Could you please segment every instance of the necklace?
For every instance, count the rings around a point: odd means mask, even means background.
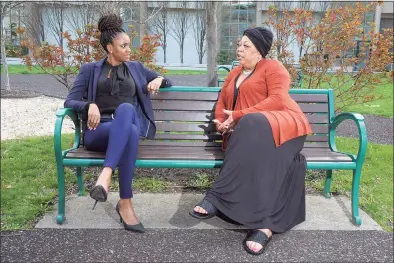
[[[248,71],[244,69],[243,72],[244,75],[250,75],[252,71]]]

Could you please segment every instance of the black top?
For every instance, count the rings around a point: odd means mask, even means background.
[[[122,63],[118,66],[113,66],[106,61],[105,62],[98,80],[98,84],[95,104],[99,107],[100,113],[108,113],[112,114],[120,104],[125,103],[133,103],[134,98],[136,91],[135,83],[126,66]]]

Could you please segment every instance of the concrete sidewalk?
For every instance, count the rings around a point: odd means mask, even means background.
[[[66,203],[66,222],[60,226],[55,223],[56,211],[46,215],[33,230],[3,232],[1,236],[1,248],[2,262],[152,262],[393,262],[393,234],[384,231],[365,213],[360,210],[363,221],[362,226],[358,227],[351,224],[349,211],[350,201],[343,197],[334,197],[328,200],[321,196],[307,196],[307,220],[290,231],[273,237],[272,241],[263,255],[257,257],[247,254],[242,245],[247,231],[234,225],[228,224],[217,218],[202,221],[196,220],[188,215],[188,212],[204,195],[187,193],[177,194],[136,194],[134,199],[135,209],[140,219],[148,229],[144,235],[123,230],[115,210],[118,194],[111,193],[107,202],[98,204],[95,210],[92,210],[93,200],[87,196],[70,196]]]
[[[242,227],[226,223],[218,218],[212,218],[206,221],[202,221],[192,218],[188,213],[190,209],[203,198],[203,195],[186,193],[180,194],[159,194],[141,193],[134,196],[134,206],[139,219],[147,229],[238,229]],[[46,215],[37,223],[36,228],[84,229],[122,229],[123,225],[119,223],[119,218],[115,210],[115,206],[119,198],[117,193],[110,193],[107,202],[98,204],[92,211],[93,201],[89,196],[71,196],[66,202],[66,222],[62,225],[56,224],[56,211]],[[307,213],[305,222],[295,227],[293,230],[374,230],[382,231],[381,227],[368,215],[364,212],[360,210],[361,215],[363,222],[361,226],[356,226],[351,223],[350,200],[344,197],[334,197],[327,199],[322,196],[306,196]]]

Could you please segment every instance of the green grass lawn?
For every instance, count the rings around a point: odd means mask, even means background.
[[[380,84],[382,85],[377,86],[375,94],[382,97],[372,102],[344,107],[342,110],[344,112],[354,112],[364,114],[370,114],[387,117],[393,117],[393,83]]]
[[[39,69],[38,69],[34,67],[30,68],[33,69],[30,71],[27,66],[23,65],[8,65],[8,68],[9,74],[46,74],[43,70]],[[1,66],[1,71],[3,74],[3,66]]]
[[[46,212],[54,208],[53,204],[56,200],[57,192],[57,178],[52,136],[34,137],[26,139],[2,141],[1,154],[1,230],[22,229],[33,227],[37,219]],[[363,171],[360,190],[360,204],[362,209],[368,213],[387,231],[392,231],[393,223],[393,146],[369,143],[366,161]],[[333,176],[332,191],[349,196],[351,188],[351,171],[335,171]],[[139,191],[159,192],[165,190],[168,185],[165,179],[143,178],[135,178],[134,187]],[[213,179],[203,174],[190,178],[189,186],[200,189],[206,189]],[[355,139],[339,138],[337,144],[340,150],[356,151],[359,142]],[[318,176],[314,177],[308,176],[307,184],[321,192],[323,186],[323,178]],[[75,176],[70,169],[66,169],[66,184],[68,189],[77,182]],[[63,139],[64,149],[72,145],[72,135],[65,135]],[[93,174],[83,173],[89,178]]]
[[[9,74],[46,74],[43,70],[32,67],[32,71],[29,70],[27,66],[23,65],[8,65]],[[207,74],[207,70],[167,70],[169,71],[165,74],[169,76],[172,75],[202,75]],[[2,72],[3,68],[1,65],[1,70]]]
[[[388,117],[393,117],[393,94],[394,90],[393,87],[393,83],[389,81],[388,77],[385,76],[381,78],[382,83],[376,84],[376,88],[373,95],[377,96],[374,101],[365,103],[358,103],[353,105],[349,102],[345,102],[349,104],[341,108],[340,112],[355,112],[357,113],[374,115]],[[303,83],[303,87],[307,87],[308,83],[308,76],[305,76]],[[323,82],[321,86],[323,88],[329,88],[330,86],[327,82]],[[335,104],[337,107],[341,107],[341,102],[337,97]],[[335,86],[337,82],[335,76],[331,82]],[[351,81],[345,85],[350,88]]]

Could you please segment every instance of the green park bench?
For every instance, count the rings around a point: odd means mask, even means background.
[[[218,86],[221,87],[225,80],[225,76],[223,76],[219,73],[224,71],[220,71],[223,70],[227,72],[225,73],[228,73],[237,66],[239,65],[239,61],[233,61],[230,68],[226,66],[219,66],[217,70],[219,75],[218,80]],[[303,74],[301,67],[298,65],[294,65],[297,71],[297,77],[296,81],[292,82],[292,88],[300,88],[302,87],[303,77],[304,77]]]
[[[161,93],[151,96],[157,128],[157,134],[155,140],[141,140],[136,163],[136,167],[153,168],[218,168],[222,166],[224,154],[221,149],[221,135],[216,132],[215,125],[212,121],[214,117],[214,110],[220,88],[216,87],[173,87],[160,89]],[[336,169],[353,170],[353,177],[351,197],[352,221],[358,226],[362,222],[359,213],[359,184],[367,147],[367,135],[363,116],[356,113],[341,113],[335,117],[334,110],[334,95],[332,90],[326,89],[291,89],[290,93],[292,97],[299,105],[311,123],[313,134],[308,135],[302,153],[306,157],[308,169],[318,169],[327,170],[323,195],[330,199],[330,187],[332,179],[332,171]],[[58,207],[57,224],[63,224],[65,217],[65,183],[64,166],[76,167],[76,172],[79,189],[79,195],[84,195],[84,186],[82,174],[82,167],[97,166],[103,166],[105,154],[86,150],[82,144],[81,135],[81,121],[76,113],[69,108],[62,108],[57,111],[54,135],[54,144],[58,178]],[[338,152],[335,142],[335,134],[337,126],[343,121],[348,119],[353,120],[357,125],[359,133],[359,148],[357,154]],[[71,149],[62,150],[61,138],[62,124],[66,115],[71,118],[75,126],[74,144]]]

